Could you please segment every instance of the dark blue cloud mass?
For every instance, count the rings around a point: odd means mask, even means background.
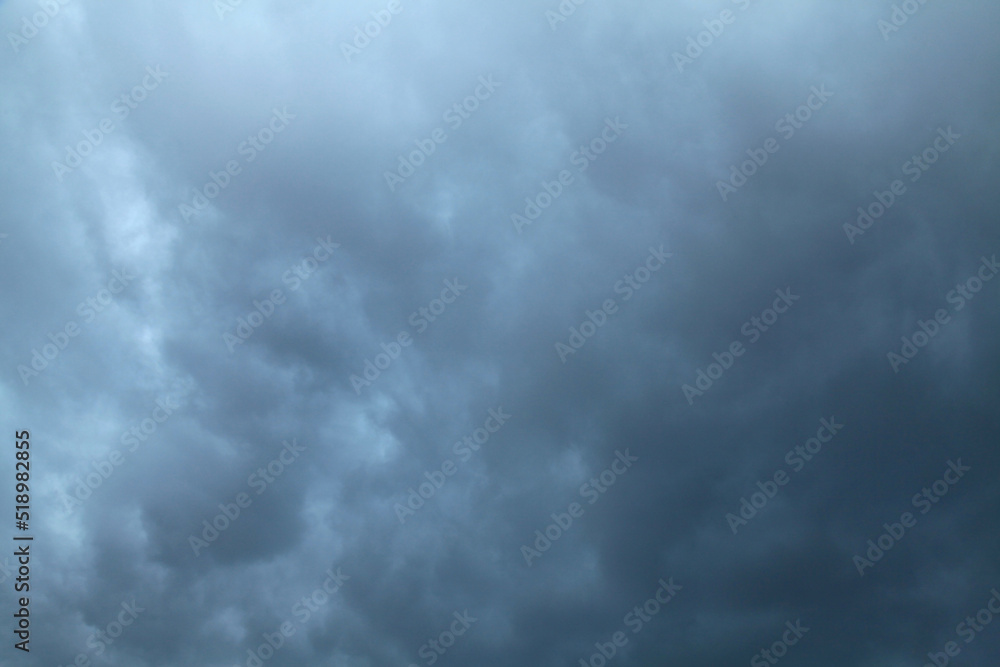
[[[30,535],[30,588],[18,589],[17,540],[0,556],[0,601],[6,620],[0,664],[249,667],[785,665],[887,667],[995,664],[1000,647],[997,429],[1000,401],[998,177],[1000,89],[997,3],[897,1],[533,2],[206,2],[98,4],[72,0],[17,0],[0,5],[6,53],[0,60],[0,198],[1,416],[11,440],[0,462],[10,538]],[[28,526],[16,525],[19,481],[29,486]],[[17,479],[17,451],[30,452],[30,475]]]

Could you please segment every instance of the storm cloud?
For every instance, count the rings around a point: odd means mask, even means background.
[[[721,0],[712,3],[575,0],[481,4],[443,1],[87,3],[79,0],[2,3],[0,247],[3,422],[8,433],[31,432],[31,652],[16,650],[17,559],[3,558],[4,665],[409,667],[415,665],[809,665],[813,667],[992,664],[1000,652],[998,502],[1000,226],[996,2]],[[15,509],[15,439],[0,462],[9,512]]]

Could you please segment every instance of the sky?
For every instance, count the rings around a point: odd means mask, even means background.
[[[1,665],[172,667],[724,666],[890,667],[994,664],[1000,651],[1000,453],[999,313],[1000,93],[995,1],[814,0],[413,2],[203,1],[111,3],[10,0],[0,5],[0,139],[0,316],[0,416],[8,439],[0,463],[7,516],[0,559]]]

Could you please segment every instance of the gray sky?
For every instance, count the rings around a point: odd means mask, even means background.
[[[403,667],[411,665],[768,665],[895,667],[926,664],[938,653],[960,665],[989,665],[1000,651],[1000,624],[984,624],[989,601],[1000,612],[998,517],[999,227],[996,4],[859,1],[568,2],[421,2],[190,2],[101,6],[74,0],[0,4],[6,54],[0,57],[2,360],[0,395],[6,432],[31,431],[31,653],[19,651],[7,630],[0,665],[37,665]],[[8,628],[18,603],[8,555],[0,591]],[[14,480],[14,447],[7,447],[0,474]],[[13,481],[2,502],[14,511]]]

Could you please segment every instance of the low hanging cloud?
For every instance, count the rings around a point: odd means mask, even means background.
[[[374,0],[366,3],[191,1],[104,6],[72,0],[0,2],[4,218],[0,225],[3,420],[13,438],[1,463],[12,539],[0,566],[0,597],[8,622],[0,664],[174,666],[684,665],[986,665],[1000,653],[998,503],[998,169],[997,4],[902,1],[665,3],[561,0],[484,4]]]

